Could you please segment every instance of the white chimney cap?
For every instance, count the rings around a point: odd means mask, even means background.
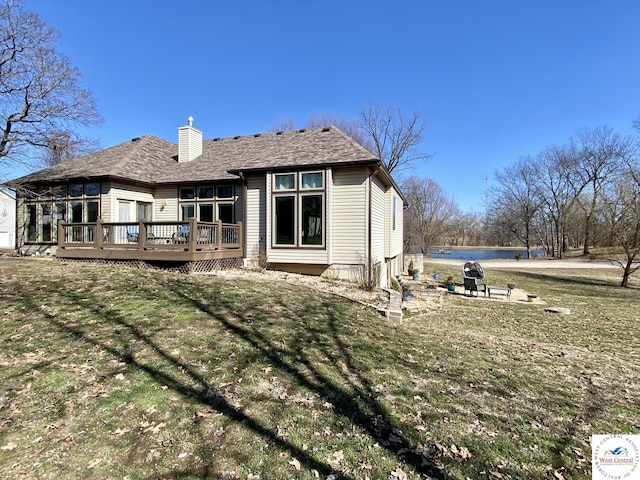
[[[189,116],[188,119],[188,125],[191,126],[193,125],[194,118],[191,116]]]

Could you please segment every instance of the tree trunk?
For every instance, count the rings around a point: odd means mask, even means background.
[[[631,273],[631,269],[632,261],[628,260],[624,268],[623,275],[621,282],[620,287],[627,287],[629,277]]]
[[[583,249],[583,255],[587,257],[590,253],[590,249],[589,246],[591,242],[591,215],[586,217],[585,222],[584,240]]]

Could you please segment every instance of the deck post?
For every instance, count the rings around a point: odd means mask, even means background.
[[[57,234],[58,246],[63,248],[65,245],[66,241],[64,224],[64,220],[61,218],[58,222],[57,228],[58,228]]]
[[[189,220],[188,244],[188,252],[192,252],[196,251],[196,244],[198,232],[197,231],[197,220],[195,217],[191,217]]]
[[[146,244],[146,240],[147,236],[146,231],[146,227],[142,218],[139,221],[139,225],[138,242],[139,250],[141,251],[145,250]]]
[[[103,247],[104,234],[103,231],[102,219],[98,218],[96,221],[94,236],[95,236],[94,241],[96,250],[97,249],[102,249]]]
[[[215,248],[219,251],[222,247],[222,223],[219,219],[216,223],[216,229]]]
[[[243,253],[243,258],[244,256],[243,229],[243,225],[242,221],[237,223],[238,232],[237,237],[238,245],[240,249]]]

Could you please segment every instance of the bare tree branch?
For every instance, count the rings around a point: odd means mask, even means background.
[[[419,113],[414,113],[408,116],[403,113],[400,108],[392,107],[383,107],[375,103],[371,103],[361,111],[361,128],[370,139],[373,145],[369,147],[376,156],[383,161],[389,172],[397,173],[407,168],[417,160],[427,160],[430,156],[416,149],[423,138],[424,125],[420,122]]]
[[[57,50],[59,35],[56,30],[41,21],[37,14],[24,10],[22,0],[5,0],[0,3],[0,166],[32,162],[29,153],[34,148],[49,148],[51,136],[64,134],[72,138],[78,138],[73,132],[80,126],[88,126],[100,123],[101,119],[91,92],[81,85],[81,76],[77,68],[73,67],[68,58]]]

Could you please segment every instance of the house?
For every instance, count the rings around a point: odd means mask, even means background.
[[[269,268],[355,280],[361,270],[379,272],[379,285],[386,286],[390,278],[402,272],[403,210],[406,200],[381,161],[334,126],[203,140],[202,132],[195,128],[190,117],[189,124],[178,129],[178,144],[148,135],[24,176],[9,183],[17,192],[17,247],[25,254],[48,248],[61,258],[137,261],[157,265],[168,261],[198,266],[195,270],[220,267],[222,261],[237,266],[255,267],[269,263]]]
[[[0,249],[15,249],[16,208],[16,199],[8,192],[0,188]]]

